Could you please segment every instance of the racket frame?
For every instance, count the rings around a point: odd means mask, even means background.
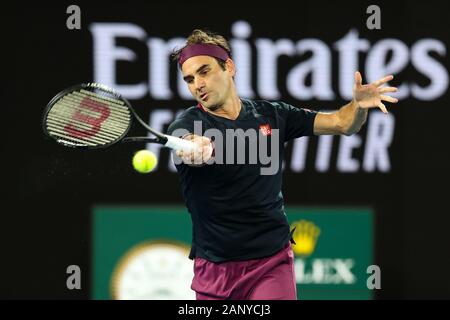
[[[95,83],[81,83],[70,87],[63,90],[54,96],[47,105],[43,114],[42,127],[45,134],[56,141],[57,143],[67,147],[78,149],[101,149],[110,147],[120,142],[148,142],[159,143],[165,145],[168,139],[165,135],[154,130],[150,127],[140,118],[131,105],[129,101],[117,92],[110,88],[101,84]],[[117,99],[123,101],[125,105],[130,111],[131,116],[135,118],[145,129],[152,133],[156,137],[127,137],[134,121],[131,118],[129,124],[125,131],[114,141],[103,145],[88,146],[72,145],[69,143],[60,142],[62,141],[48,132],[47,126],[47,118],[48,114],[54,105],[62,98],[68,94],[77,90],[86,89],[84,90],[92,91],[97,88],[101,91],[104,91],[112,95]]]

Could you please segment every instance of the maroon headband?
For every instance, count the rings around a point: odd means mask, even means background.
[[[183,49],[180,55],[179,61],[179,65],[182,66],[185,61],[191,57],[203,55],[215,57],[225,61],[229,58],[227,51],[219,46],[210,44],[193,44],[188,46]]]

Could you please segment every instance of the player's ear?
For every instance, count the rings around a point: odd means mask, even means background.
[[[227,59],[225,62],[226,66],[226,70],[229,72],[232,77],[234,77],[236,73],[235,65],[232,59]]]

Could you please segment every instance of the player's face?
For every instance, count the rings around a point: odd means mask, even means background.
[[[233,85],[234,67],[230,59],[228,62],[226,70],[223,70],[215,58],[208,56],[195,56],[186,60],[182,66],[182,71],[183,77],[186,82],[191,93],[196,100],[204,107],[214,111],[221,107],[229,96]]]

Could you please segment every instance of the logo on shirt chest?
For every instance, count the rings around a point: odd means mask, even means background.
[[[264,136],[268,136],[272,135],[272,127],[271,129],[270,124],[260,124],[259,127],[259,129]]]

